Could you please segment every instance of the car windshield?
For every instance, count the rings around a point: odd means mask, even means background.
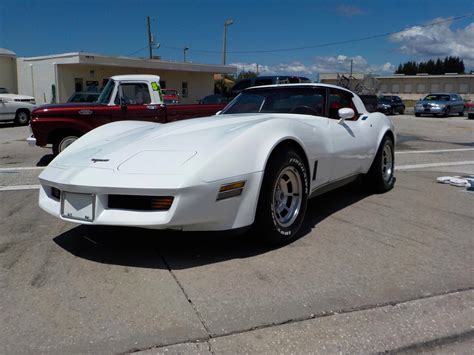
[[[422,100],[427,101],[448,101],[450,100],[450,96],[449,95],[437,94],[432,94],[427,96]]]
[[[115,85],[115,83],[113,79],[109,80],[104,88],[97,101],[98,103],[103,104],[109,104]]]
[[[308,87],[302,88],[298,86],[293,88],[269,88],[255,89],[244,92],[238,96],[223,110],[222,114],[255,113],[294,113],[312,115],[321,115],[324,113],[325,95],[325,90],[320,88]]]
[[[387,97],[379,97],[378,100],[378,102],[383,103],[391,103],[391,99]]]

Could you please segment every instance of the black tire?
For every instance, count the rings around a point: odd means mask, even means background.
[[[79,138],[79,136],[75,134],[68,134],[58,138],[53,144],[53,153],[55,156],[59,154],[73,142]]]
[[[468,119],[474,119],[474,114],[469,113],[468,115]]]
[[[462,111],[458,113],[459,115],[459,116],[463,117],[464,115],[464,108]]]
[[[393,139],[386,135],[382,140],[371,167],[365,178],[366,184],[369,188],[377,193],[382,193],[390,190],[393,188],[395,181],[394,172],[395,160]]]
[[[308,173],[303,160],[295,151],[289,151],[279,150],[273,154],[266,167],[259,197],[255,220],[254,229],[266,244],[275,245],[282,245],[294,240],[297,236],[305,215],[307,204],[307,200],[309,189]],[[284,182],[288,193],[287,197],[282,197],[284,193],[279,182]],[[287,222],[283,223],[285,218],[289,218]],[[286,214],[282,214],[287,210],[291,211]],[[293,195],[292,190],[297,192]],[[299,201],[296,196],[300,196]]]
[[[402,115],[405,114],[405,107],[402,107],[400,111],[401,116]]]
[[[443,117],[448,117],[450,114],[450,108],[448,105],[448,108],[447,106],[443,115]]]
[[[24,126],[29,124],[30,120],[30,115],[29,111],[25,110],[19,110],[16,112],[15,119],[15,124],[20,126]]]
[[[389,110],[388,114],[390,115],[394,115],[395,113],[395,111],[393,107]]]
[[[415,114],[416,117],[420,117],[421,114],[419,113],[415,113]]]

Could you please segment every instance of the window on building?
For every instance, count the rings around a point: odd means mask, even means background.
[[[75,92],[79,92],[83,91],[83,79],[81,78],[75,78],[74,80],[75,88]]]
[[[184,81],[182,83],[182,97],[188,97],[188,82]]]

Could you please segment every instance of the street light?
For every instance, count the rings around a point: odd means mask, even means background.
[[[232,19],[227,19],[224,23],[224,28],[223,47],[223,62],[224,66],[226,64],[227,40],[227,27],[233,24],[234,23]]]
[[[184,62],[186,62],[186,53],[189,49],[186,45],[183,49]]]

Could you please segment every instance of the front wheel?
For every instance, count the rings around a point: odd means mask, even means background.
[[[443,113],[443,117],[448,117],[450,114],[450,107],[447,107],[445,110],[444,115]]]
[[[463,117],[464,115],[464,109],[458,113],[459,115],[459,116]]]
[[[388,136],[384,136],[371,167],[366,177],[368,185],[373,190],[378,193],[386,192],[393,188],[395,182],[394,171],[394,145],[393,140]]]
[[[255,228],[265,243],[273,245],[280,245],[285,244],[295,239],[300,228],[305,215],[309,187],[308,174],[302,158],[295,151],[278,151],[270,160],[265,171],[257,207]]]
[[[72,135],[68,135],[58,139],[54,144],[53,142],[53,152],[54,156],[59,154],[76,140],[78,139],[78,136]]]

